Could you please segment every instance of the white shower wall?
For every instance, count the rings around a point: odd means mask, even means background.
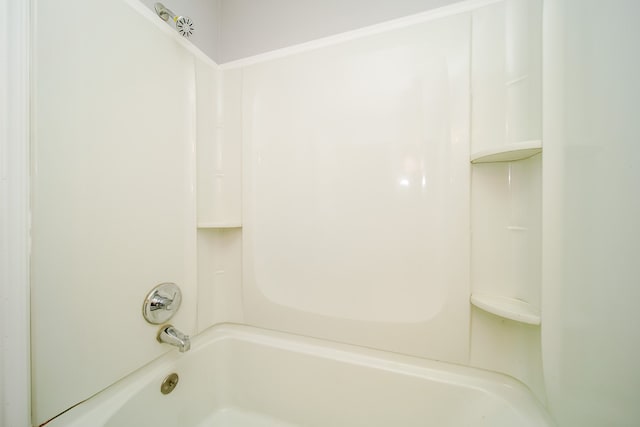
[[[640,52],[638,48],[640,3],[630,0],[610,2],[571,0],[558,0],[549,4],[545,12],[545,86],[544,239],[543,313],[545,318],[542,330],[545,375],[551,411],[561,426],[636,426],[640,417],[639,395],[640,379],[637,356],[640,352],[640,316],[637,306],[640,296],[638,257],[640,253],[640,169],[636,163],[640,155],[640,123],[638,119]]]
[[[242,67],[243,119],[243,287],[246,321],[259,326],[466,364],[469,352],[469,128],[470,14],[465,13],[335,44]]]
[[[545,399],[540,343],[540,249],[541,155],[523,161],[473,166],[475,180],[473,194],[470,190],[470,150],[505,149],[540,137],[540,1],[514,0],[506,2],[477,2],[416,18],[401,25],[382,27],[298,47],[223,67],[225,72],[242,73],[243,113],[243,297],[246,321],[259,326],[456,362],[507,373],[527,383],[541,400]],[[469,306],[471,283],[478,292],[528,305],[537,312],[537,324],[529,325]],[[481,244],[470,248],[471,237]],[[512,21],[524,18],[523,26]]]
[[[181,287],[183,297],[181,309],[171,321],[186,334],[196,333],[196,210],[195,195],[196,89],[194,54],[179,37],[147,10],[137,10],[125,2],[69,1],[62,4],[56,1],[38,0],[35,8],[32,137],[32,256],[31,260],[32,366],[32,390],[33,422],[37,425],[80,402],[172,348],[155,341],[158,327],[145,322],[140,311],[146,292],[161,282],[175,282]],[[89,22],[81,35],[75,25],[60,25],[65,22]]]

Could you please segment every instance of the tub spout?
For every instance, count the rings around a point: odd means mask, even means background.
[[[157,338],[159,342],[169,344],[177,347],[180,352],[184,352],[190,350],[190,340],[189,336],[184,334],[178,330],[172,325],[166,325],[161,327],[159,332]]]

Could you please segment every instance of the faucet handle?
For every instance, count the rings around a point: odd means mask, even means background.
[[[169,320],[179,308],[181,303],[181,292],[177,285],[173,283],[162,283],[153,288],[146,297],[143,304],[143,316],[149,323],[156,324],[162,324]]]
[[[150,297],[150,311],[163,310],[173,310],[173,304],[175,300],[177,294],[175,293],[170,297],[166,297],[159,294],[160,293],[156,293]]]

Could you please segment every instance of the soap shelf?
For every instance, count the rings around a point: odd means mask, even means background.
[[[539,309],[528,303],[518,299],[501,296],[477,293],[473,293],[470,299],[471,304],[485,311],[504,318],[531,325],[540,325],[541,321]]]
[[[215,223],[198,223],[197,228],[202,229],[223,229],[238,228],[242,228],[242,223],[240,222],[217,222]]]
[[[482,163],[507,162],[526,159],[542,152],[542,140],[533,140],[524,142],[514,143],[495,148],[479,151],[471,154],[470,159],[472,164]]]

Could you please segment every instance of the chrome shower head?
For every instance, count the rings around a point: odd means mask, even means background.
[[[183,16],[179,16],[175,15],[172,11],[167,8],[161,3],[155,3],[155,8],[156,12],[160,18],[167,22],[170,17],[174,21],[177,30],[179,34],[187,38],[194,34],[194,26],[193,22],[189,17]]]
[[[176,25],[176,28],[180,35],[188,38],[193,34],[194,30],[194,26],[192,20],[188,17],[179,16],[173,19]]]

